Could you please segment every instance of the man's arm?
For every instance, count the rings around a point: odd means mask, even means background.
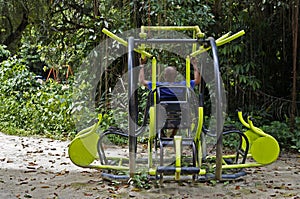
[[[140,59],[140,64],[139,79],[139,83],[142,85],[147,87],[149,82],[148,80],[145,80],[144,65],[146,62],[146,58],[144,59]]]
[[[201,80],[201,76],[198,69],[197,65],[197,61],[195,57],[194,56],[191,60],[192,66],[193,64],[194,72],[194,77],[195,85],[198,85],[199,84]]]

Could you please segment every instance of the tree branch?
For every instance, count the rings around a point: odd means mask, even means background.
[[[12,30],[9,36],[5,39],[4,43],[7,47],[8,46],[16,40],[21,37],[22,33],[25,29],[28,24],[29,24],[28,17],[28,13],[24,12],[23,15],[21,23],[19,25],[15,31]]]

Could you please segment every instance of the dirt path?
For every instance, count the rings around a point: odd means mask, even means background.
[[[148,190],[140,190],[135,188],[130,185],[104,181],[101,177],[99,171],[83,169],[77,167],[71,163],[67,156],[67,150],[68,142],[63,142],[41,138],[34,138],[11,136],[5,135],[0,133],[0,139],[1,143],[0,148],[0,198],[6,199],[15,198],[32,198],[41,199],[52,198],[67,199],[114,198],[220,198],[253,198],[257,199],[274,198],[287,198],[300,199],[300,154],[283,153],[275,163],[266,167],[260,168],[247,169],[248,175],[234,182],[220,182],[214,185],[207,183],[198,183],[194,184],[186,183],[166,183],[160,187],[153,187]]]

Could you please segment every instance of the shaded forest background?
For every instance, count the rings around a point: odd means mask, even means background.
[[[76,0],[72,1],[60,0],[0,0],[0,60],[1,64],[0,75],[1,84],[0,89],[0,130],[8,133],[19,134],[39,134],[59,138],[73,137],[76,132],[75,124],[70,115],[79,109],[71,102],[72,92],[67,83],[72,82],[70,67],[75,76],[81,65],[83,59],[107,36],[100,31],[105,27],[116,34],[145,25],[162,25],[179,26],[198,25],[205,34],[217,38],[229,31],[236,32],[244,29],[246,34],[237,41],[219,48],[220,68],[227,92],[230,117],[235,114],[235,109],[242,108],[244,112],[257,118],[258,125],[265,125],[265,129],[279,140],[280,144],[293,148],[300,149],[300,121],[299,114],[300,95],[299,84],[300,80],[299,61],[297,57],[299,42],[298,36],[299,4],[298,0],[194,0],[164,0],[160,1],[150,0],[142,1],[132,0]],[[107,112],[105,120],[107,126],[119,122],[112,119],[113,110],[106,110],[105,103],[109,97],[109,91],[115,78],[122,75],[127,63],[125,58],[119,60],[105,73],[104,82],[99,91],[99,112]],[[59,73],[52,74],[47,82],[43,84],[37,83],[36,77],[47,78],[51,68],[55,68]],[[66,77],[68,71],[70,76]]]

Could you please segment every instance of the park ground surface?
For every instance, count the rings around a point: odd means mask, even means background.
[[[253,198],[257,199],[276,198],[287,198],[300,199],[300,153],[281,152],[280,156],[277,161],[272,164],[265,167],[246,169],[247,175],[237,180],[229,182],[218,182],[214,183],[210,182],[193,183],[185,182],[180,183],[176,182],[166,182],[162,185],[156,186],[152,185],[150,189],[138,189],[131,184],[107,181],[101,178],[101,171],[84,169],[74,166],[68,157],[67,149],[69,142],[65,142],[43,138],[24,137],[12,136],[0,133],[0,198],[6,199],[15,198],[34,198],[38,199],[55,198],[59,199],[122,198],[227,198]]]

